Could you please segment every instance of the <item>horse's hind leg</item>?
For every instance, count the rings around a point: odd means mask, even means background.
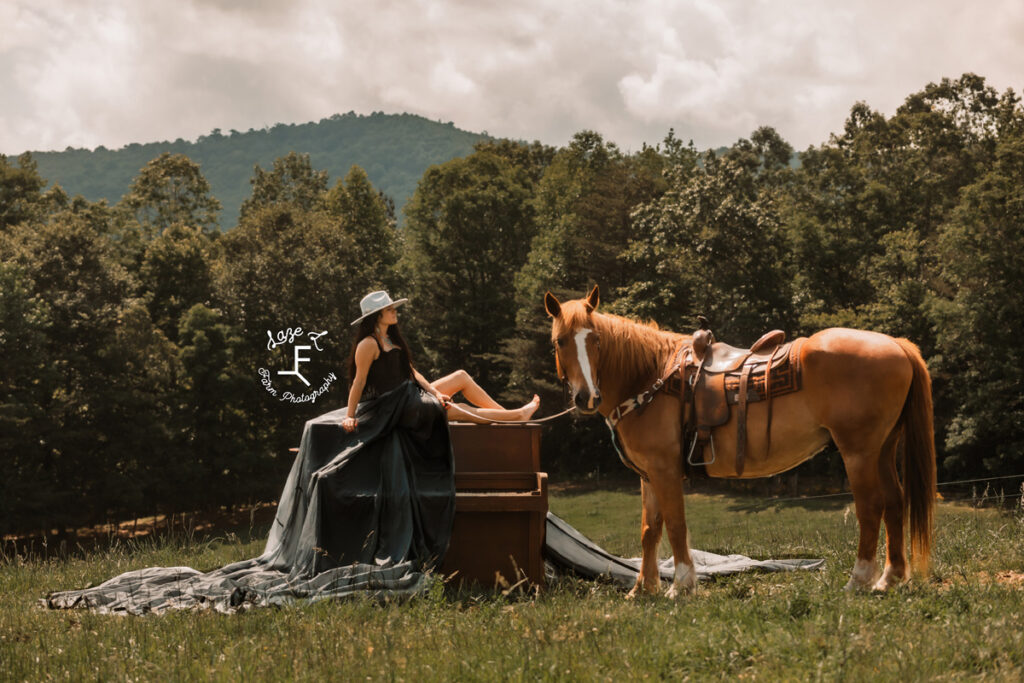
[[[859,526],[859,539],[857,557],[846,590],[871,587],[877,576],[876,555],[881,523],[885,507],[885,499],[882,494],[879,470],[880,439],[876,440],[874,446],[863,445],[864,439],[857,439],[858,444],[845,443],[834,435],[838,447],[842,456],[851,487]]]
[[[886,544],[887,558],[885,568],[882,575],[874,585],[875,590],[883,591],[893,586],[901,584],[907,580],[907,567],[904,537],[904,523],[905,507],[902,487],[899,480],[896,460],[901,429],[897,428],[893,430],[882,449],[879,464],[879,473],[884,503],[884,518],[886,530]]]
[[[649,483],[641,480],[642,506],[641,537],[642,553],[641,571],[638,575],[636,584],[627,596],[633,598],[642,590],[652,594],[658,593],[660,589],[660,578],[658,564],[658,547],[662,536],[663,520],[657,499]]]

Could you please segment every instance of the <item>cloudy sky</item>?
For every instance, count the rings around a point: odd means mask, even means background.
[[[1020,0],[864,0],[424,0],[172,0],[0,0],[0,153],[123,144],[197,137],[215,128],[244,130],[286,122],[318,120],[335,113],[412,112],[469,130],[560,145],[581,129],[594,129],[628,150],[661,140],[670,127],[700,147],[729,144],[763,124],[773,126],[798,149],[821,142],[840,129],[851,105],[859,99],[890,115],[905,97],[933,81],[973,71],[999,90],[1024,91],[1024,3]]]

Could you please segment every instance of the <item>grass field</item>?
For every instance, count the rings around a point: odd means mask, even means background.
[[[35,605],[47,591],[82,587],[130,569],[159,565],[187,565],[206,570],[262,552],[262,528],[208,538],[181,535],[137,542],[119,542],[109,549],[61,560],[0,556],[0,680],[309,679],[483,680],[692,678],[697,679],[824,680],[1024,679],[1024,516],[1018,511],[977,508],[967,503],[939,504],[932,578],[883,594],[843,592],[854,557],[857,523],[846,498],[768,504],[750,497],[691,494],[686,501],[694,548],[756,557],[824,557],[827,565],[821,571],[784,574],[743,574],[702,583],[696,595],[673,602],[659,597],[625,601],[623,591],[604,583],[563,578],[543,592],[479,593],[438,590],[402,603],[381,603],[368,599],[256,611],[230,616],[206,612],[182,612],[141,618],[104,616],[82,611],[48,611]],[[552,495],[551,509],[613,553],[638,555],[639,496],[632,486],[627,490],[562,489]]]

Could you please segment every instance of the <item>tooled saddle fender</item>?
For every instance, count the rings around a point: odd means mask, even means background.
[[[694,333],[690,354],[686,354],[678,372],[684,388],[684,413],[688,403],[692,403],[692,420],[689,426],[694,435],[687,459],[690,465],[707,465],[714,461],[712,429],[728,423],[734,405],[737,415],[736,476],[742,476],[746,454],[747,426],[747,407],[750,402],[767,401],[766,448],[770,448],[771,426],[771,398],[796,391],[801,388],[800,348],[804,342],[803,338],[786,343],[784,331],[774,330],[765,334],[747,350],[715,341],[710,329],[701,329]],[[696,449],[711,444],[712,461],[693,461]]]

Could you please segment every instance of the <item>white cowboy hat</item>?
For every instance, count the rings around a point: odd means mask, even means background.
[[[363,297],[360,302],[360,306],[362,315],[350,324],[353,326],[357,324],[366,317],[390,306],[397,306],[409,301],[405,297],[394,302],[386,291],[381,290],[372,292]]]

